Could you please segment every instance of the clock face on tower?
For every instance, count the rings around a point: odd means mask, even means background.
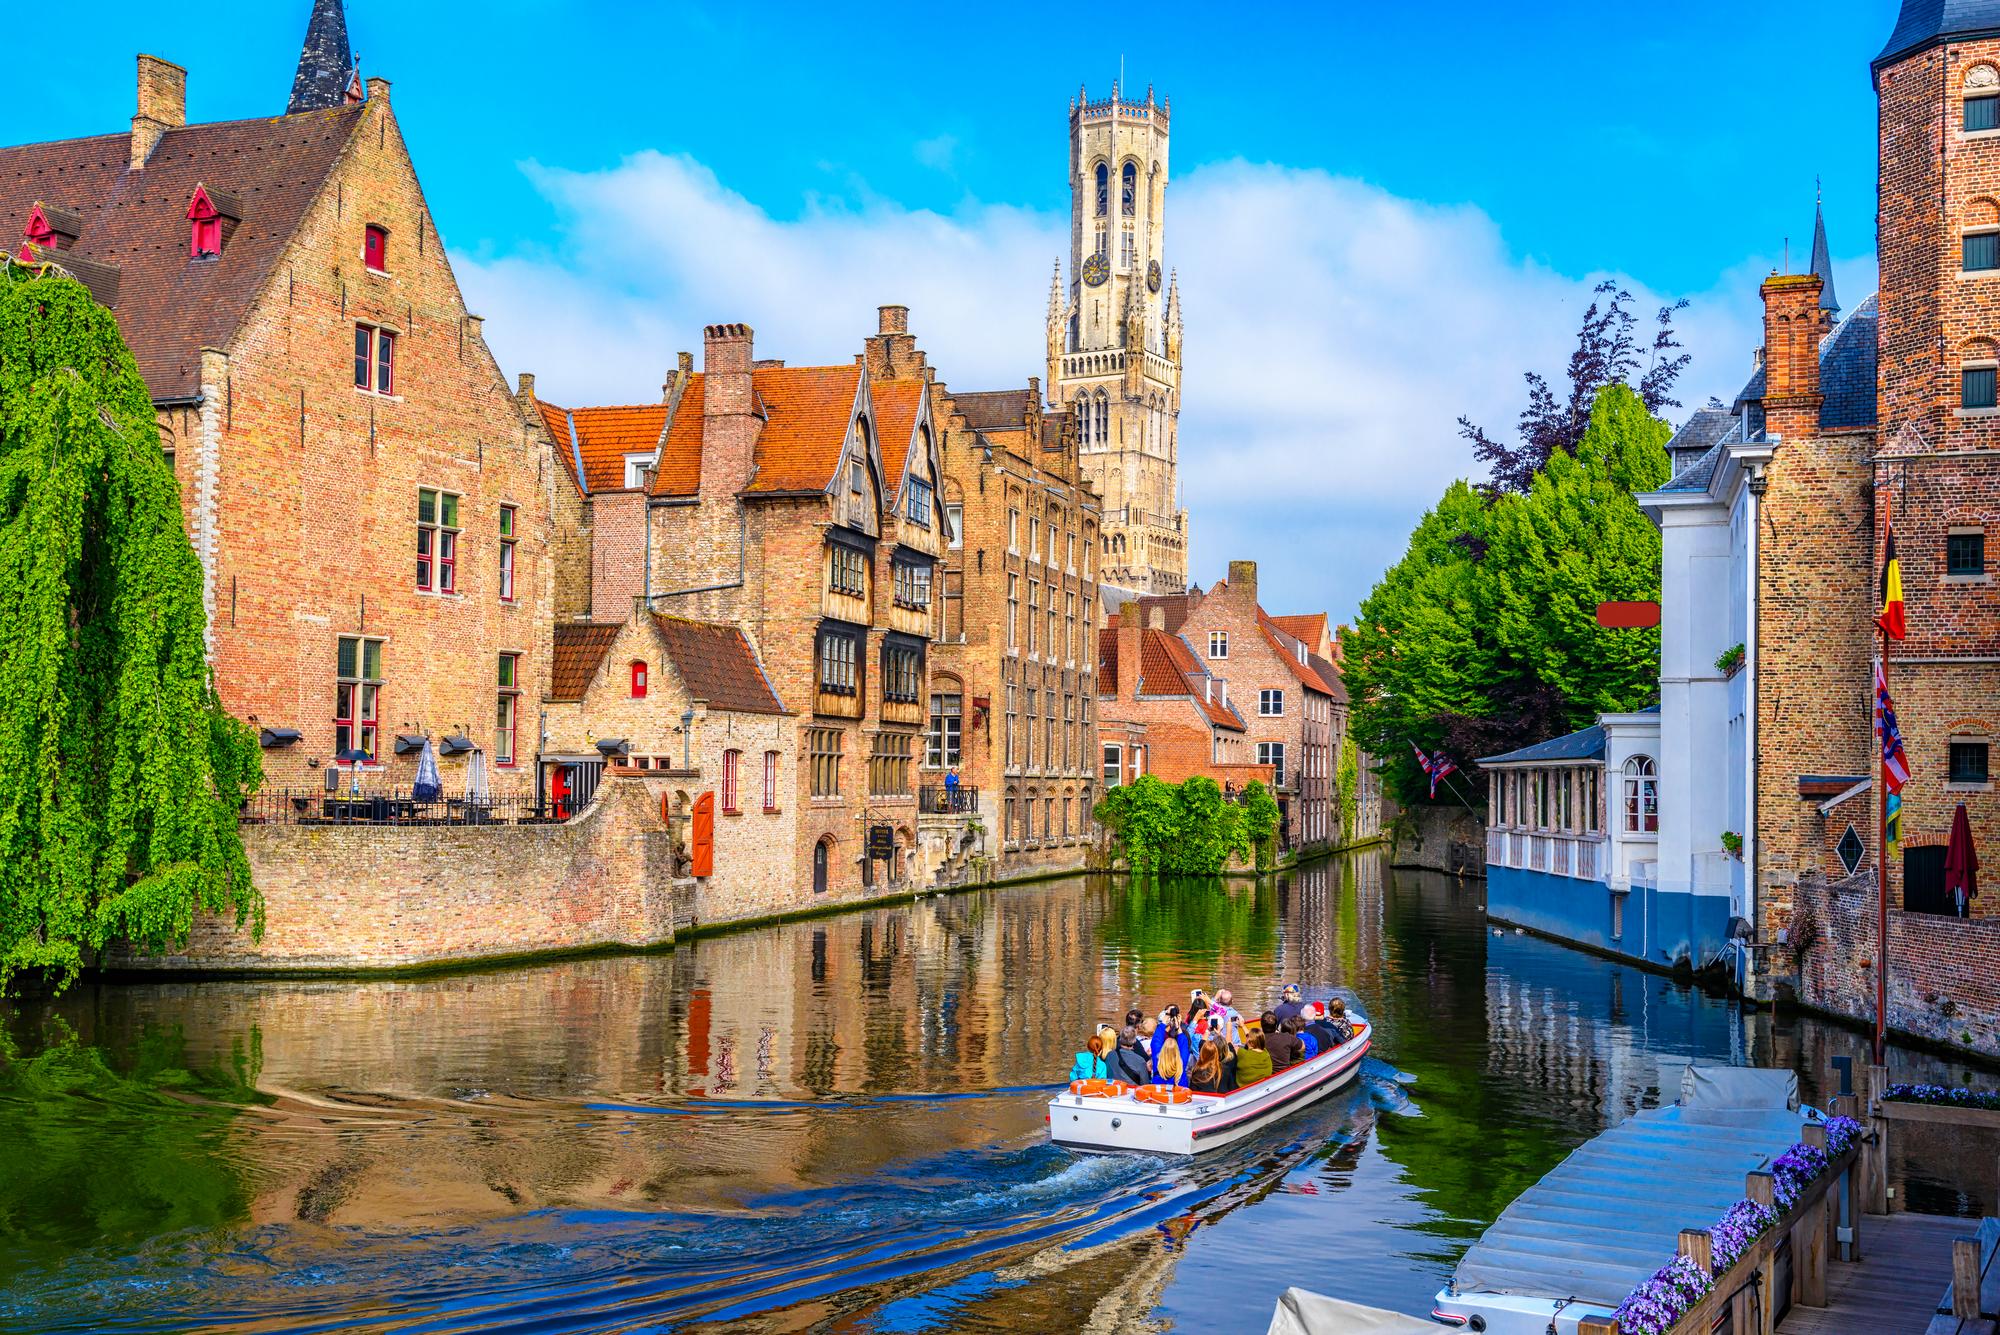
[[[1085,260],[1081,271],[1084,282],[1091,286],[1098,286],[1105,282],[1109,273],[1108,261],[1102,253],[1094,253]]]
[[[1149,262],[1147,273],[1147,286],[1150,291],[1156,293],[1160,290],[1162,281],[1162,272],[1158,260]]]

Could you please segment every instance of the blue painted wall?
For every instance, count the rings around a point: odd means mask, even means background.
[[[1699,966],[1716,956],[1727,941],[1729,902],[1727,895],[1697,895],[1636,886],[1627,894],[1615,896],[1607,884],[1521,868],[1487,867],[1487,912],[1491,917],[1565,940],[1664,966],[1688,959]],[[1612,935],[1614,898],[1624,899],[1622,934]]]

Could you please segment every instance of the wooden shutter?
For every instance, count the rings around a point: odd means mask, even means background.
[[[694,804],[691,842],[692,874],[698,878],[711,877],[714,870],[714,845],[715,794],[710,791],[701,794]]]

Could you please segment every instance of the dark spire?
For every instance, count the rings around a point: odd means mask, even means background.
[[[1822,282],[1819,305],[1836,318],[1840,308],[1835,295],[1833,276],[1823,214],[1819,201],[1816,197],[1815,223],[1809,272],[1819,277]]]
[[[342,0],[314,0],[286,114],[340,107],[346,104],[354,72]]]

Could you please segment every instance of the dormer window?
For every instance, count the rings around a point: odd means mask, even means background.
[[[194,259],[211,259],[219,257],[222,246],[222,217],[204,188],[198,185],[186,215],[191,224],[190,256]]]
[[[18,257],[25,262],[33,259],[30,246],[45,252],[63,248],[67,242],[73,242],[74,221],[65,220],[69,231],[59,230],[42,205],[38,203],[32,209],[23,234],[24,245]]]
[[[653,455],[649,453],[626,454],[623,459],[623,468],[624,486],[628,489],[640,489],[644,487],[646,472],[653,464]]]
[[[378,273],[386,273],[387,269],[386,257],[388,234],[387,229],[379,225],[371,224],[365,228],[364,239],[364,261],[368,270]]]

